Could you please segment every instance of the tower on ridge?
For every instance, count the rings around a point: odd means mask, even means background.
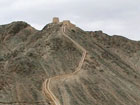
[[[54,17],[53,19],[53,23],[58,24],[59,22],[59,18],[58,17]]]

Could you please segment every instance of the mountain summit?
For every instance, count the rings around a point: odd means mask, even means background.
[[[115,35],[114,36],[110,36],[106,34],[101,31],[89,32],[83,30],[77,27],[68,20],[60,22],[58,17],[54,17],[52,23],[47,24],[42,30],[37,30],[28,24],[24,22],[15,22],[8,24],[0,26],[0,105],[140,105],[140,42],[130,40],[124,37]]]

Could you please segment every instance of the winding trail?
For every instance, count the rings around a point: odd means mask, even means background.
[[[45,96],[50,98],[50,99],[53,103],[50,104],[55,105],[61,105],[58,99],[57,98],[50,89],[50,83],[53,79],[57,79],[66,78],[74,75],[78,73],[81,69],[85,59],[87,52],[84,48],[72,39],[65,33],[66,27],[67,26],[62,26],[62,28],[61,29],[63,30],[61,30],[63,35],[64,36],[74,43],[77,47],[83,51],[81,59],[78,65],[78,66],[74,72],[67,74],[57,76],[49,78],[48,80],[47,78],[43,84],[43,88],[42,89]]]

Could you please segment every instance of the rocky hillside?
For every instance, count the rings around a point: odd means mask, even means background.
[[[68,21],[61,22],[57,22],[57,18],[55,23],[51,23],[46,25],[42,30],[37,30],[28,24],[24,22],[15,22],[8,24],[0,26],[0,105],[140,105],[140,42],[130,40],[126,38],[117,35],[111,36],[106,34],[101,31],[89,32],[84,31],[72,24]]]

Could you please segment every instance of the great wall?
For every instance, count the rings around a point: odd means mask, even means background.
[[[81,59],[78,66],[77,67],[74,72],[67,74],[60,75],[53,77],[49,78],[49,79],[47,78],[43,84],[42,89],[43,92],[45,96],[50,98],[50,104],[55,105],[61,105],[58,99],[53,93],[50,88],[50,82],[55,79],[58,79],[67,78],[76,74],[80,71],[84,62],[87,52],[84,48],[72,39],[65,33],[66,27],[72,27],[76,26],[69,22],[71,21],[67,20],[66,20],[62,22],[63,24],[62,29],[61,27],[62,31],[61,29],[63,36],[64,36],[74,43],[77,47],[83,51]],[[55,18],[57,17],[53,18],[53,23],[55,24],[59,24],[59,18]]]

